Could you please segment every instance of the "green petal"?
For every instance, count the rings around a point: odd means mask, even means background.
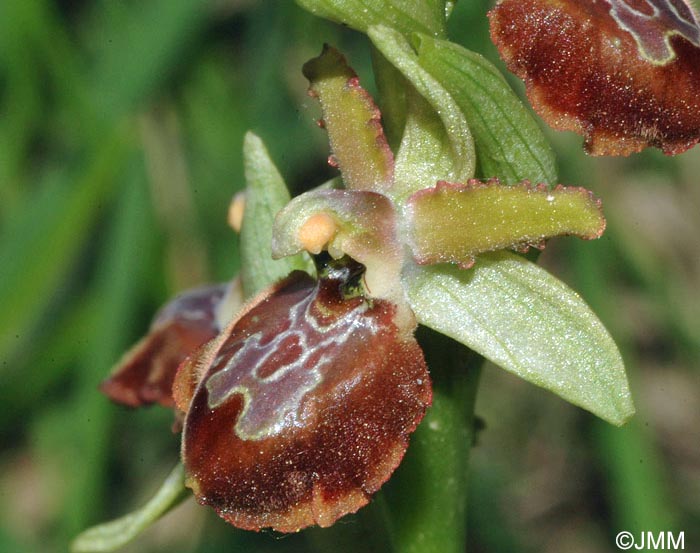
[[[442,84],[421,67],[416,53],[408,42],[399,32],[384,26],[371,26],[367,32],[375,46],[384,57],[399,70],[413,87],[407,93],[407,110],[405,126],[401,144],[397,156],[392,196],[399,201],[416,191],[431,185],[439,180],[464,181],[474,176],[475,166],[474,144],[465,116]]]
[[[503,182],[511,184],[527,179],[537,182],[553,184],[557,181],[554,155],[539,126],[512,90],[499,71],[485,58],[458,45],[424,35],[417,35],[416,40],[419,61],[422,67],[441,83],[453,98],[466,117],[474,137],[480,174],[485,177],[497,177]]]
[[[321,55],[304,64],[303,72],[310,82],[310,93],[319,99],[323,112],[322,124],[328,132],[332,153],[332,161],[338,165],[346,185],[349,189],[387,191],[393,182],[393,156],[384,135],[379,111],[370,95],[360,86],[357,76],[347,63],[344,57],[335,49],[326,45]]]
[[[540,267],[514,254],[500,252],[482,256],[473,270],[463,270],[447,265],[424,267],[409,264],[404,271],[403,280],[410,303],[419,322],[464,344],[503,368],[530,382],[542,387],[616,425],[622,425],[634,412],[633,406],[621,356],[614,342],[602,324],[578,294]]]
[[[313,271],[310,260],[303,254],[286,258],[282,260],[273,260],[271,247],[272,237],[272,227],[275,214],[290,201],[290,197],[286,185],[271,159],[261,139],[251,132],[245,135],[243,151],[246,182],[246,193],[245,208],[241,230],[241,275],[245,296],[251,297],[261,290],[284,277],[295,269]]]
[[[501,185],[495,180],[484,182],[473,180],[466,184],[438,183],[437,187],[421,190],[408,199],[406,213],[410,235],[409,240],[415,259],[422,264],[453,262],[465,267],[471,266],[477,254],[506,248],[525,249],[530,246],[544,247],[544,239],[565,234],[591,239],[599,237],[605,228],[605,221],[598,200],[586,189],[560,186],[550,190],[544,185],[533,187],[526,182],[516,186]]]
[[[184,470],[182,465],[178,464],[173,470],[153,497],[140,509],[129,514],[109,522],[95,526],[81,533],[72,543],[70,549],[72,553],[93,553],[115,551],[125,545],[154,523],[162,516],[190,495],[184,485]]]
[[[444,0],[297,0],[297,3],[315,15],[346,25],[360,31],[366,32],[370,25],[382,24],[392,27],[404,33],[419,32],[434,36],[443,37],[447,34],[445,26],[448,10],[447,4],[453,4]]]

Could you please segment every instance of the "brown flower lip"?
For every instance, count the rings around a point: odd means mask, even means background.
[[[629,155],[650,146],[661,148],[666,154],[678,154],[700,142],[700,25],[690,6],[682,0],[503,0],[489,14],[492,38],[509,69],[525,81],[529,98],[534,108],[551,127],[560,130],[572,130],[584,136],[586,150],[593,155]]]
[[[189,362],[190,366],[208,367],[193,394],[184,424],[182,454],[190,486],[201,503],[212,506],[220,516],[235,526],[251,530],[269,528],[290,533],[313,524],[327,527],[341,516],[358,510],[392,473],[404,455],[410,433],[415,429],[431,400],[430,382],[422,352],[410,333],[408,338],[394,324],[395,307],[390,302],[357,296],[347,282],[358,274],[342,270],[332,272],[317,281],[298,271],[272,288],[270,292]]]

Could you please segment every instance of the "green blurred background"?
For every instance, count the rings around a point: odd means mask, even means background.
[[[178,437],[170,432],[171,414],[160,408],[131,411],[111,404],[95,390],[122,352],[144,333],[155,310],[172,294],[201,282],[227,280],[237,269],[237,239],[225,222],[229,199],[243,184],[241,148],[244,131],[251,128],[263,138],[292,189],[298,191],[328,179],[326,136],[315,126],[319,108],[307,96],[300,65],[329,41],[345,52],[368,88],[373,90],[367,42],[360,34],[312,17],[288,0],[95,0],[91,1],[1,0],[0,5],[0,371],[0,552],[60,552],[78,530],[139,506],[155,490],[178,458]],[[603,199],[609,226],[604,238],[593,243],[564,239],[552,241],[540,261],[583,294],[616,337],[626,359],[639,413],[625,429],[615,429],[547,393],[490,366],[485,371],[476,411],[486,423],[473,454],[469,541],[473,552],[612,552],[617,531],[684,530],[686,550],[700,551],[700,164],[700,148],[672,159],[653,151],[621,160],[591,159],[582,154],[580,137],[548,131],[559,156],[561,182],[589,187]],[[239,532],[189,500],[146,533],[129,552],[302,551],[350,542],[356,551],[369,551],[379,541],[359,515],[345,518],[329,532],[314,530],[288,537]],[[485,17],[490,1],[459,1],[450,23],[451,38],[496,60]]]

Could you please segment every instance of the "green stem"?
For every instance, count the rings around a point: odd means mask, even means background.
[[[71,545],[71,553],[98,553],[115,551],[127,544],[155,522],[162,516],[190,496],[184,485],[185,474],[183,465],[178,463],[156,493],[142,508],[112,521],[95,526],[86,530],[74,539]]]
[[[466,505],[469,450],[474,440],[474,408],[483,359],[451,339],[422,327],[417,336],[424,350],[433,381],[433,404],[420,426],[413,436],[405,458],[384,491],[393,549],[397,553],[464,553],[466,549]]]

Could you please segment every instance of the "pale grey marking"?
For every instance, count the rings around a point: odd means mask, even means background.
[[[290,329],[296,326],[300,317],[319,334],[326,334],[345,326],[340,332],[314,344],[299,330],[288,330],[279,334],[268,344],[260,346],[261,332],[252,335],[227,363],[223,369],[211,377],[206,384],[209,395],[208,405],[213,410],[238,392],[244,397],[244,405],[235,427],[236,434],[244,440],[260,439],[278,433],[290,422],[296,426],[300,425],[298,418],[299,406],[305,394],[316,387],[322,380],[321,369],[333,360],[329,355],[322,355],[313,369],[305,372],[287,400],[279,404],[267,403],[256,408],[264,413],[259,422],[250,421],[252,402],[251,388],[256,387],[265,397],[265,387],[281,381],[291,373],[304,366],[308,359],[320,349],[345,343],[354,330],[361,326],[367,328],[374,335],[378,330],[375,320],[361,321],[359,316],[369,308],[364,302],[341,318],[323,326],[311,312],[312,300],[307,296],[298,301],[289,311]],[[272,375],[263,378],[257,377],[258,372],[275,352],[281,343],[291,337],[296,337],[302,353],[295,361],[277,369]],[[240,374],[233,373],[234,367],[249,355],[258,360],[248,373]],[[224,362],[223,354],[215,359],[214,365]]]
[[[700,48],[700,27],[691,6],[687,6],[691,19],[686,18],[680,14],[674,5],[667,0],[645,0],[653,11],[653,15],[648,15],[633,8],[623,0],[604,0],[611,5],[611,15],[622,29],[630,33],[636,41],[641,55],[653,63],[663,65],[675,59],[676,55],[670,43],[670,36],[677,34],[682,36]],[[661,7],[656,3],[661,3],[668,10],[663,12],[670,15],[673,25],[670,29],[663,33],[663,46],[654,44],[646,40],[638,31],[627,17],[647,21],[663,17]]]

